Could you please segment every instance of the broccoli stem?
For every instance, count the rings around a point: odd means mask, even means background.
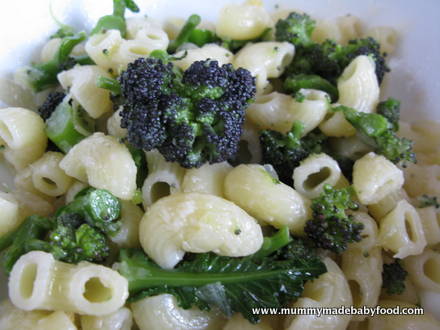
[[[27,72],[29,77],[29,83],[36,93],[57,84],[57,74],[66,68],[63,67],[68,60],[71,52],[76,45],[86,39],[86,35],[83,31],[75,35],[63,38],[60,46],[54,56],[52,60],[44,63],[34,65],[29,68]]]
[[[215,33],[209,30],[201,29],[194,29],[189,36],[188,41],[195,44],[200,47],[201,47],[206,44],[211,43],[217,40]]]
[[[323,91],[329,94],[332,102],[335,102],[338,98],[338,91],[335,86],[325,79],[317,75],[297,74],[299,75],[295,75],[287,77],[284,83],[284,88],[289,92],[293,94],[297,92],[301,89],[314,89]]]
[[[168,47],[168,53],[172,53],[176,52],[177,48],[179,47],[186,42],[187,42],[190,36],[196,27],[200,24],[201,20],[201,16],[194,14],[189,17],[184,25],[181,30],[179,34],[175,40],[171,41]]]
[[[257,259],[266,257],[290,243],[292,240],[287,226],[280,229],[277,233],[270,237],[264,237],[263,244],[259,251],[255,253],[252,257],[253,259]]]
[[[96,82],[96,85],[100,88],[106,89],[110,91],[113,95],[119,95],[121,94],[121,90],[120,83],[115,79],[110,78],[102,76],[99,76]]]
[[[93,131],[92,126],[92,120],[85,112],[85,111],[78,107],[75,109],[66,102],[62,102],[47,120],[46,123],[46,133],[49,139],[60,149],[65,153],[66,153],[76,144],[83,139]]]

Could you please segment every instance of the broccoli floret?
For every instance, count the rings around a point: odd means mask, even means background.
[[[130,64],[120,77],[121,90],[124,101],[124,106],[121,112],[121,127],[128,129],[127,137],[130,144],[137,148],[147,150],[157,148],[167,161],[177,161],[185,168],[198,167],[207,162],[212,163],[221,162],[231,158],[236,153],[244,119],[244,110],[255,94],[255,80],[247,70],[241,68],[234,70],[231,64],[219,66],[217,61],[206,60],[194,62],[183,74],[170,63],[166,63],[156,58],[141,58]]]
[[[386,118],[391,125],[394,131],[398,131],[399,129],[400,111],[400,101],[393,98],[388,98],[387,100],[379,103],[377,107],[377,113],[381,115]]]
[[[422,208],[433,206],[437,209],[440,208],[440,204],[437,198],[437,196],[429,196],[425,194],[421,196],[420,196],[417,198],[419,202],[419,207]]]
[[[413,142],[405,138],[401,138],[396,135],[393,129],[393,125],[383,116],[375,113],[367,113],[359,112],[351,108],[344,106],[338,106],[332,109],[334,111],[342,111],[346,119],[355,127],[363,141],[373,147],[375,152],[384,156],[394,163],[401,163],[405,166],[405,162],[416,162],[415,154],[412,149]]]
[[[307,221],[304,230],[307,236],[317,247],[330,250],[336,253],[341,253],[346,250],[349,243],[357,242],[361,240],[361,232],[363,228],[363,224],[356,222],[351,215],[347,215],[347,210],[354,210],[358,209],[358,205],[351,199],[351,189],[335,189],[327,184],[319,197],[312,200],[312,214],[313,218]]]
[[[285,91],[290,93],[294,95],[301,89],[314,89],[323,91],[329,94],[332,102],[335,102],[338,98],[338,91],[336,87],[328,81],[317,75],[313,75],[299,74],[297,75],[291,75],[286,78],[283,85]]]
[[[46,99],[42,105],[38,108],[38,112],[43,120],[47,120],[55,110],[58,105],[62,102],[66,94],[62,92],[52,92],[50,93],[49,93]]]
[[[307,46],[313,43],[311,36],[315,27],[316,22],[312,19],[306,14],[300,14],[295,12],[291,12],[286,19],[281,19],[276,23],[275,28],[275,37],[277,41],[286,41],[298,46],[302,47]]]
[[[386,293],[391,295],[394,294],[402,294],[405,289],[405,280],[408,273],[401,265],[398,259],[394,259],[396,260],[392,263],[383,265],[383,270],[382,275],[383,281],[382,286],[386,291]]]
[[[326,138],[323,134],[312,132],[302,138],[301,137],[304,127],[301,122],[297,121],[293,123],[291,131],[286,134],[271,130],[265,130],[260,133],[260,142],[262,150],[262,163],[267,164],[271,164],[275,169],[281,181],[290,185],[292,184],[292,176],[294,168],[298,166],[301,161],[313,153],[318,153],[322,151],[322,144]]]

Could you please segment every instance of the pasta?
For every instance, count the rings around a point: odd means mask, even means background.
[[[389,194],[401,188],[404,182],[403,174],[401,170],[383,156],[370,152],[360,159],[356,161],[353,170],[353,186],[361,203],[368,205],[377,203]]]
[[[420,208],[417,209],[418,214],[419,214],[425,235],[426,240],[428,246],[433,246],[440,243],[440,216],[435,207],[431,205],[430,207]]]
[[[254,253],[261,247],[263,240],[261,229],[256,220],[234,204],[217,196],[195,193],[177,193],[161,199],[152,205],[141,220],[139,231],[141,245],[146,253],[163,268],[172,268],[181,260],[186,252],[200,253],[211,251],[220,255],[224,255],[233,257],[244,256]]]
[[[404,260],[405,269],[408,271],[411,281],[419,288],[436,292],[440,292],[440,254],[436,251],[427,249],[421,254],[416,256],[412,256],[405,259]]]
[[[404,173],[405,175],[405,183],[404,187],[409,196],[414,197],[424,194],[439,196],[440,194],[440,165],[424,165],[410,164],[406,169]]]
[[[5,193],[0,191],[0,209],[2,210],[0,214],[0,237],[13,230],[18,226],[20,221],[19,216],[19,205],[17,201],[12,194]]]
[[[126,137],[127,133],[127,129],[121,128],[121,118],[120,114],[122,110],[122,108],[120,108],[112,114],[107,121],[107,130],[108,134],[117,138],[122,138]]]
[[[136,187],[136,174],[137,170],[134,162],[127,148],[113,137],[105,135],[101,133],[96,133],[83,140],[73,147],[59,164],[66,174],[99,189],[106,189],[116,196],[127,201],[133,197]]]
[[[352,243],[350,244],[350,248],[360,250],[364,253],[370,253],[368,252],[378,246],[378,228],[376,223],[374,219],[370,217],[367,213],[357,211],[352,213],[355,221],[363,224],[363,229],[361,233],[363,238],[361,241]]]
[[[313,154],[301,162],[300,166],[296,167],[293,173],[294,186],[296,191],[309,198],[316,198],[322,193],[324,185],[329,184],[332,186],[348,186],[348,181],[343,176],[339,167],[338,163],[329,156],[323,153],[321,154]]]
[[[371,215],[378,221],[381,219],[392,210],[393,210],[397,203],[402,200],[407,200],[409,199],[404,189],[398,189],[400,190],[395,190],[386,195],[385,197],[376,203],[368,205],[368,210]]]
[[[236,314],[230,318],[224,327],[223,330],[271,330],[273,329],[267,320],[262,320],[260,323],[256,324],[252,324],[250,323],[244,318],[239,314]]]
[[[129,308],[123,307],[115,312],[102,316],[97,316],[81,315],[81,326],[82,330],[132,330],[133,320],[132,313]]]
[[[110,268],[85,262],[75,265],[68,264],[54,260],[51,254],[40,251],[32,251],[22,256],[15,264],[10,275],[9,286],[9,295],[12,302],[18,307],[25,310],[41,309],[46,310],[60,310],[98,316],[114,312],[123,306],[128,295],[128,284],[126,279]],[[54,291],[50,288],[58,288]]]
[[[230,64],[234,55],[228,50],[222,47],[215,44],[207,44],[202,47],[180,51],[176,55],[177,58],[184,56],[183,58],[178,60],[174,61],[174,64],[183,70],[186,70],[193,62],[203,60],[209,59],[217,61],[219,65]]]
[[[214,312],[202,311],[194,308],[185,310],[179,307],[174,296],[166,294],[156,296],[143,299],[131,305],[134,318],[140,330],[210,330],[219,329],[223,322],[221,317]]]
[[[185,171],[179,164],[166,162],[162,155],[157,150],[153,150],[146,153],[146,157],[148,166],[149,174],[143,185],[142,191],[144,207],[146,208],[152,205],[156,201],[173,193],[180,191],[183,178]]]
[[[129,248],[135,248],[140,247],[138,231],[139,225],[141,219],[144,214],[140,207],[128,201],[121,201],[121,214],[120,219],[121,223],[121,227],[115,235],[110,237],[110,240],[116,244],[120,247]]]
[[[362,30],[361,22],[357,17],[350,15],[339,17],[333,20],[319,20],[314,31],[313,32],[312,37],[314,41],[321,43],[328,39],[333,40],[340,44],[345,44],[349,41],[360,37]]]
[[[224,185],[226,198],[235,203],[264,224],[269,224],[277,228],[280,228],[287,225],[292,232],[298,234],[302,234],[305,222],[310,217],[309,200],[303,197],[293,189],[273,178],[262,165],[244,165],[242,164],[230,171],[226,177]]]
[[[365,36],[374,38],[380,44],[380,48],[381,52],[385,52],[389,55],[395,51],[396,46],[398,37],[397,32],[393,28],[385,26],[379,26],[368,29]]]

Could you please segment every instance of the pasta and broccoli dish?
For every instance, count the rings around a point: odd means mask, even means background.
[[[11,107],[0,109],[0,160],[14,170],[14,188],[0,193],[0,266],[8,278],[8,298],[0,304],[0,329],[88,330],[283,329],[440,329],[440,321],[423,308],[420,292],[440,292],[440,160],[439,153],[440,124],[425,121],[407,123],[400,120],[400,100],[381,97],[381,88],[387,83],[388,61],[396,47],[397,32],[389,27],[363,28],[359,19],[350,15],[320,21],[297,9],[268,12],[259,0],[228,4],[221,11],[215,24],[203,20],[198,14],[159,22],[143,14],[134,0],[113,0],[113,13],[100,18],[88,33],[63,24],[42,48],[39,60],[15,72],[15,81],[40,99],[38,109]],[[352,310],[392,310],[398,306],[400,314],[356,312]],[[345,312],[330,312],[345,306]]]

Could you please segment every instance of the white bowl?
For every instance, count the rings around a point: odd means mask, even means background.
[[[411,0],[365,0],[361,1],[345,0],[264,0],[267,10],[284,9],[300,9],[317,18],[328,17],[328,18],[350,14],[360,17],[367,27],[382,25],[393,26],[399,33],[398,49],[389,62],[392,71],[386,78],[383,97],[392,96],[401,100],[403,118],[408,120],[421,119],[433,119],[440,120],[440,80],[439,76],[440,60],[440,1],[436,0],[415,1]],[[28,106],[32,102],[28,96],[11,84],[11,75],[18,68],[30,62],[38,53],[47,38],[58,28],[49,12],[50,3],[55,16],[61,21],[77,28],[89,30],[101,15],[112,13],[112,0],[40,0],[36,1],[26,0],[3,1],[0,5],[0,106]],[[221,7],[227,3],[243,1],[221,0],[212,1],[202,0],[135,0],[141,9],[141,13],[160,20],[171,17],[180,17],[185,18],[194,13],[200,14],[203,19],[215,21]],[[431,293],[422,294],[422,305],[440,319],[440,295]],[[0,165],[0,188],[11,185],[11,174]],[[0,299],[6,295],[5,285],[0,291]],[[0,277],[0,282],[7,282]]]

